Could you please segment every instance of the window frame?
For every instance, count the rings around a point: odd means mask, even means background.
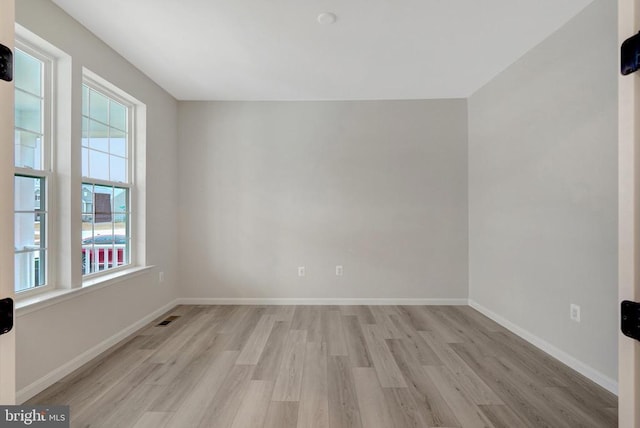
[[[55,229],[50,226],[56,222],[54,206],[55,197],[54,172],[53,168],[54,160],[55,130],[54,125],[56,93],[55,74],[57,60],[54,54],[42,47],[30,42],[20,35],[16,33],[15,42],[15,48],[36,59],[42,63],[42,113],[41,169],[36,169],[24,166],[15,166],[15,154],[13,159],[14,169],[14,192],[15,190],[15,177],[38,178],[44,180],[44,188],[40,187],[40,198],[44,197],[45,228],[44,233],[45,245],[43,249],[45,253],[45,284],[17,291],[14,281],[14,291],[17,298],[25,298],[55,289],[56,267],[57,258],[55,253],[56,243]],[[14,248],[14,257],[20,252]],[[18,211],[13,207],[14,216]],[[14,88],[14,91],[23,91],[18,88]],[[14,121],[14,133],[17,128]]]
[[[126,182],[114,181],[93,178],[82,175],[82,154],[80,158],[80,195],[84,185],[88,185],[127,188],[128,210],[127,237],[129,242],[127,250],[129,262],[119,266],[84,274],[84,268],[81,276],[83,285],[87,283],[93,284],[96,279],[133,268],[138,266],[136,254],[138,244],[135,233],[137,225],[135,219],[137,215],[135,202],[137,197],[136,193],[135,172],[134,168],[135,162],[134,158],[136,146],[136,113],[137,101],[114,85],[85,69],[83,73],[82,85],[94,90],[126,107],[127,111],[126,120],[126,134],[127,138],[126,147],[127,152],[126,163]],[[83,114],[81,104],[81,120],[90,117]],[[81,203],[81,218],[83,213]]]

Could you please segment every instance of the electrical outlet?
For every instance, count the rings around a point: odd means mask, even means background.
[[[341,265],[337,265],[335,269],[335,272],[336,276],[343,276],[343,266]]]
[[[298,266],[298,276],[300,277],[304,277],[305,275],[305,268],[304,266],[300,266],[299,268]]]
[[[580,314],[580,306],[575,304],[570,304],[570,319],[576,322],[580,322],[581,319]]]
[[[160,283],[164,282],[164,272],[159,272],[159,281]]]

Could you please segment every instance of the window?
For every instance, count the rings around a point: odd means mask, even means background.
[[[83,276],[131,264],[131,237],[130,224],[131,214],[130,203],[132,190],[131,181],[131,150],[130,125],[132,108],[127,102],[94,82],[86,81],[83,87],[82,118],[82,266]]]
[[[50,73],[51,62],[47,57],[26,45],[18,44],[15,53],[15,105],[14,142],[15,146],[14,167],[14,237],[15,259],[15,287],[16,293],[44,287],[48,282],[49,247],[48,220],[48,192],[50,171],[51,129],[50,125],[51,91]]]

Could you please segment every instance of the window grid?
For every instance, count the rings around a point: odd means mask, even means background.
[[[49,243],[47,226],[49,213],[47,208],[48,200],[49,137],[50,127],[49,122],[50,72],[51,62],[45,55],[30,47],[18,42],[15,53],[15,93],[16,97],[14,131],[15,138],[14,173],[14,214],[15,292],[27,292],[37,289],[41,290],[47,286],[49,273],[48,269]]]
[[[83,84],[82,122],[83,126],[82,147],[82,273],[85,278],[130,265],[131,261],[131,178],[129,125],[131,118],[131,108],[110,92],[91,82]]]

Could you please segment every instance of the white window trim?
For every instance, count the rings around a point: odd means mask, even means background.
[[[46,148],[46,171],[16,168],[14,173],[30,176],[46,176],[46,207],[48,215],[47,242],[48,256],[46,285],[22,291],[16,295],[16,305],[23,314],[107,286],[113,285],[133,277],[153,271],[154,266],[146,264],[146,231],[144,226],[146,218],[146,105],[86,68],[74,65],[70,55],[16,23],[17,47],[41,59],[43,55],[51,63],[45,85],[49,85],[48,116],[45,120],[45,125],[50,127],[46,134],[50,141]],[[130,190],[130,223],[131,249],[130,264],[104,271],[104,275],[83,276],[80,271],[79,257],[73,256],[81,252],[80,229],[77,225],[81,218],[79,189],[82,183],[81,146],[81,86],[89,80],[92,86],[128,107],[130,116],[129,123],[128,186]],[[127,187],[125,183],[113,183],[118,186]]]

